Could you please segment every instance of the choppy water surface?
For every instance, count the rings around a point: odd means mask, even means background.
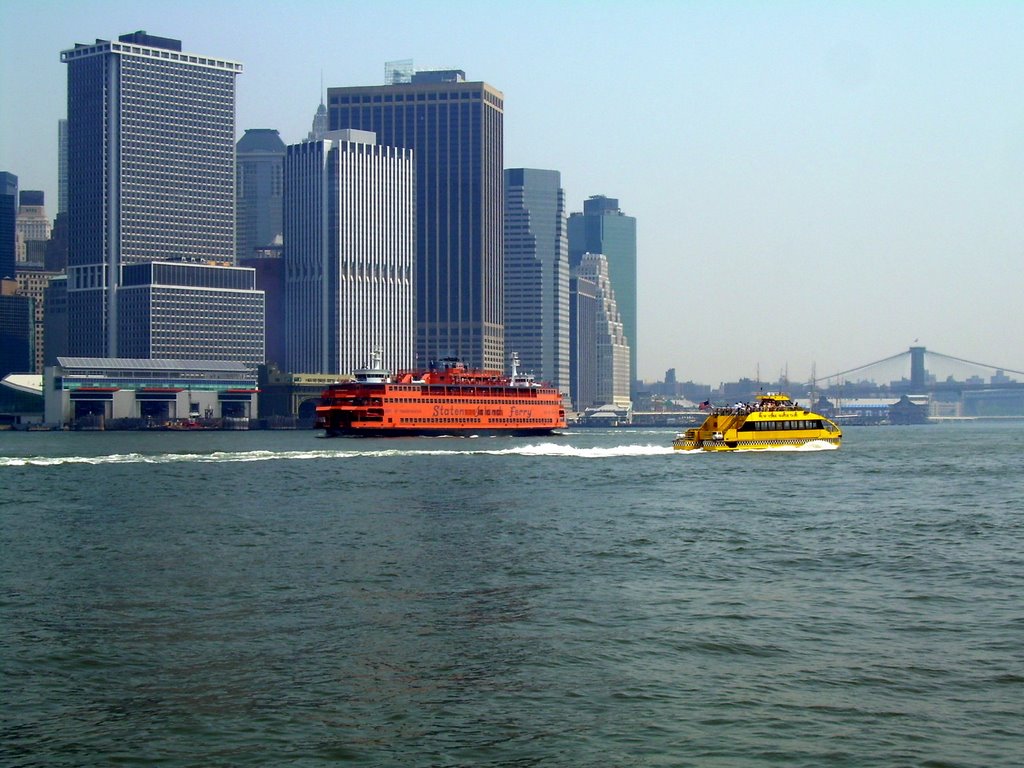
[[[579,431],[544,439],[322,440],[310,432],[0,434],[0,764],[18,766],[143,765],[604,766],[1019,766],[1024,744],[1024,424],[848,429],[842,450],[689,455],[671,451],[671,431]]]

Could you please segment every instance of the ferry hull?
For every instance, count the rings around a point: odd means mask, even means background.
[[[430,428],[390,429],[370,428],[324,429],[324,438],[356,438],[425,437],[465,437],[498,436],[502,435],[522,437],[551,435],[557,433],[557,428],[545,428],[506,429],[488,428]]]
[[[688,440],[684,438],[678,439],[673,443],[676,450],[691,451],[697,450],[708,451],[731,451],[764,450],[785,447],[799,447],[813,443],[827,443],[838,448],[841,443],[841,439],[831,436],[813,436],[815,437],[795,438],[791,437],[774,439],[768,438],[755,441],[739,440],[735,441],[713,440]]]

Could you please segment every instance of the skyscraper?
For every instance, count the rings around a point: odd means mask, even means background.
[[[569,275],[565,199],[558,170],[519,169],[505,170],[505,251],[504,294],[505,350],[518,353],[523,369],[548,382],[565,393],[569,393]]]
[[[471,365],[504,370],[503,287],[503,94],[484,82],[466,82],[462,70],[415,72],[408,81],[378,86],[328,88],[328,109],[331,129],[353,128],[376,132],[379,144],[413,149],[416,175],[416,288],[416,364],[455,354]]]
[[[580,264],[583,253],[602,253],[607,259],[609,280],[614,290],[624,330],[630,349],[629,378],[630,393],[635,394],[637,371],[636,353],[637,347],[637,271],[636,219],[623,213],[620,209],[618,200],[599,195],[586,199],[582,213],[575,212],[570,215],[568,223],[569,251],[570,265],[574,269]]]
[[[578,274],[577,270],[573,269],[570,278],[570,397],[573,409],[577,411],[583,411],[597,401],[596,384],[597,313],[599,309],[600,297],[598,286],[590,277]]]
[[[324,139],[288,146],[285,160],[284,251],[285,279],[285,364],[289,372],[347,374],[367,364],[375,348],[380,348],[384,365],[394,371],[412,366],[414,286],[414,170],[411,150],[377,144],[372,132],[356,130],[330,131]]]
[[[34,299],[19,294],[15,281],[3,281],[0,285],[0,379],[11,373],[28,373],[33,371],[35,363],[35,314]]]
[[[8,172],[0,172],[0,280],[14,280],[16,275],[16,224],[18,208],[18,180],[17,176]]]
[[[283,168],[285,146],[276,129],[248,129],[236,145],[236,199],[237,203],[236,248],[236,262],[254,256],[257,249],[273,244],[276,237],[282,236]]]
[[[69,236],[68,277],[69,347],[72,355],[118,357],[118,295],[123,265],[180,259],[234,261],[235,194],[234,183],[235,77],[243,70],[241,64],[215,57],[182,52],[181,41],[157,37],[141,31],[121,36],[116,42],[101,40],[62,51],[61,58],[68,66],[68,194]]]
[[[577,335],[573,341],[575,350],[573,370],[575,388],[573,398],[576,409],[581,411],[596,405],[628,406],[630,402],[629,360],[630,350],[617,304],[615,291],[610,279],[608,261],[603,254],[584,253],[580,257],[580,264],[573,270],[576,294],[573,298],[575,313],[573,328]]]

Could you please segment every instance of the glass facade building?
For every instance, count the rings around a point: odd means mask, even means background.
[[[11,293],[7,295],[0,294],[0,378],[12,373],[28,373],[33,371],[35,362],[35,303],[32,298]]]
[[[636,356],[637,342],[637,266],[636,220],[620,211],[618,200],[599,195],[585,199],[583,213],[575,212],[570,215],[568,223],[569,251],[570,264],[572,268],[578,267],[585,253],[603,254],[607,259],[609,280],[614,289],[625,335],[630,348],[629,379],[631,392],[635,395],[637,372]]]
[[[508,353],[518,353],[522,368],[568,395],[569,389],[569,272],[565,198],[558,170],[520,169],[505,170],[505,237],[504,306],[505,344]]]
[[[117,293],[123,265],[174,259],[206,259],[232,263],[235,249],[235,79],[242,65],[224,59],[182,52],[180,41],[135,32],[113,42],[101,40],[62,51],[61,58],[68,66],[67,107],[69,252],[68,269],[69,348],[73,354],[96,356],[120,355]]]
[[[349,128],[374,131],[380,144],[414,150],[416,181],[416,246],[415,293],[416,329],[415,364],[420,365],[454,354],[473,367],[505,369],[503,314],[503,94],[484,82],[465,82],[462,71],[414,72],[411,81],[379,86],[328,88],[328,111],[331,130]]]
[[[16,273],[16,224],[18,209],[18,180],[17,176],[8,172],[0,172],[0,279],[14,280]]]

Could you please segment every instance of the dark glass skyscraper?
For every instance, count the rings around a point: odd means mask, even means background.
[[[327,89],[330,130],[352,128],[376,132],[379,144],[413,149],[416,178],[416,363],[421,364],[455,353],[471,365],[505,369],[503,315],[503,94],[484,82],[465,82],[462,71],[415,72],[410,81],[386,85]]]
[[[16,224],[18,208],[18,180],[17,176],[8,172],[0,172],[0,279],[14,280],[16,275]]]
[[[105,357],[118,355],[117,293],[124,264],[185,259],[233,262],[235,217],[234,139],[235,127],[235,78],[243,68],[237,62],[182,52],[180,41],[136,32],[112,41],[99,40],[63,51],[60,58],[68,65],[68,198],[69,232],[68,275],[69,348],[72,355]]]
[[[35,360],[35,303],[32,298],[0,289],[0,379],[11,373],[29,373],[34,370]]]
[[[635,396],[637,372],[637,268],[636,219],[623,213],[619,208],[619,200],[598,195],[584,200],[584,211],[570,214],[568,225],[570,266],[574,269],[578,267],[585,253],[603,254],[607,257],[609,278],[616,298],[625,336],[630,348],[629,381],[631,394]]]

